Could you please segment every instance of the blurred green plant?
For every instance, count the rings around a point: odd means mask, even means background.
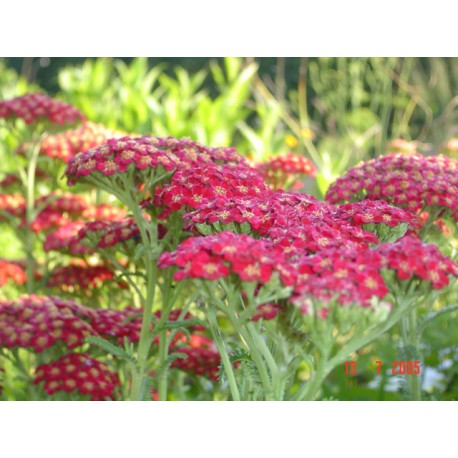
[[[232,144],[237,134],[237,124],[248,116],[250,111],[247,107],[247,101],[251,95],[251,83],[258,66],[254,64],[245,65],[243,59],[225,58],[223,69],[214,62],[210,63],[210,72],[217,89],[217,96],[213,98],[203,84],[209,78],[209,72],[203,69],[192,75],[180,67],[175,67],[173,76],[166,75],[164,65],[158,65],[149,70],[147,58],[135,58],[129,65],[118,59],[106,59],[86,60],[83,65],[67,67],[59,71],[58,80],[65,99],[82,110],[90,120],[102,123],[111,128],[136,133],[180,137],[187,136],[206,144],[220,146]]]
[[[41,90],[36,84],[31,84],[14,70],[6,66],[4,60],[0,59],[0,100],[7,99],[22,95],[28,92],[36,92]],[[5,174],[15,169],[16,164],[13,158],[6,150],[7,148],[13,150],[18,146],[14,135],[11,134],[4,123],[0,121],[0,179],[3,179]],[[20,245],[12,229],[4,226],[0,232],[0,245],[2,249],[1,257],[16,258],[20,256]]]
[[[412,114],[413,134],[417,140],[431,142],[431,149],[436,150],[444,140],[454,136],[458,136],[458,58],[434,58],[419,59],[412,72],[410,90],[421,103],[422,110],[416,109]],[[419,125],[423,126],[421,130],[414,128]]]

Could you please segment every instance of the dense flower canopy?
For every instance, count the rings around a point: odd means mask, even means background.
[[[82,290],[86,292],[86,294],[90,294],[90,289],[96,287],[100,287],[107,282],[112,281],[115,276],[113,270],[104,265],[88,265],[83,262],[78,262],[74,261],[71,264],[57,267],[51,271],[47,286],[65,290],[72,288],[72,290]],[[124,287],[125,283],[120,285]]]
[[[177,140],[171,137],[166,138],[146,136],[136,138],[126,137],[109,140],[103,145],[78,154],[69,161],[66,171],[69,186],[75,184],[78,179],[94,174],[108,176],[126,172],[130,165],[139,171],[155,169],[161,166],[167,171],[178,169],[188,169],[201,164],[244,164],[246,160],[232,148],[212,148],[201,145],[188,139]]]
[[[188,339],[183,337],[182,342],[176,342],[171,351],[172,353],[180,353],[186,357],[177,359],[172,363],[171,367],[176,368],[199,375],[205,376],[212,380],[217,381],[218,377],[219,367],[221,363],[221,358],[215,344],[211,339],[199,334],[191,334]]]
[[[174,266],[180,268],[173,277],[178,281],[188,278],[200,278],[214,280],[226,277],[231,274],[238,276],[241,280],[251,282],[267,283],[274,272],[278,273],[283,283],[288,286],[294,282],[294,272],[289,269],[280,250],[272,246],[271,242],[265,239],[258,240],[246,235],[238,235],[228,231],[225,231],[215,235],[204,237],[191,237],[180,244],[175,252],[162,254],[158,265],[162,268]]]
[[[263,177],[255,170],[243,164],[225,164],[221,165],[210,163],[195,168],[177,171],[172,177],[170,182],[162,187],[157,189],[154,198],[144,202],[143,206],[147,208],[152,205],[164,208],[160,218],[167,218],[172,211],[176,211],[182,208],[198,208],[217,199],[224,201],[232,198],[268,196],[272,192],[265,183]]]
[[[31,93],[8,100],[0,101],[0,118],[22,118],[27,124],[31,124],[39,119],[45,119],[53,123],[62,125],[67,124],[73,124],[77,122],[86,120],[84,115],[76,108],[66,103],[54,99],[40,93]]]
[[[66,300],[55,297],[44,297],[32,295],[27,295],[15,300],[0,300],[0,346],[32,348],[38,353],[59,342],[63,343],[69,348],[74,348],[82,345],[86,337],[94,333],[91,326],[83,320],[95,315],[94,311],[73,300]]]
[[[448,209],[452,212],[453,218],[458,221],[458,161],[445,156],[435,156],[425,157],[419,154],[410,154],[406,155],[397,153],[386,155],[360,164],[350,169],[331,185],[326,195],[327,201],[331,203],[345,202],[361,200],[365,198],[375,200],[381,199],[415,213],[419,212],[429,206],[442,207],[444,211]]]
[[[44,382],[43,387],[46,392],[50,395],[62,391],[69,393],[76,391],[84,395],[89,395],[92,401],[100,401],[114,398],[115,390],[120,384],[119,378],[117,374],[109,369],[106,364],[93,358],[86,354],[70,353],[60,358],[56,361],[41,365],[37,367],[34,384],[39,384]]]
[[[391,227],[395,227],[400,224],[405,223],[412,228],[419,228],[421,225],[417,217],[411,213],[400,208],[389,205],[385,200],[364,200],[363,201],[341,205],[336,208],[335,217],[344,221],[349,221],[356,225],[360,226],[373,223],[378,224],[384,224]]]
[[[40,153],[53,159],[58,159],[67,162],[78,153],[87,151],[103,144],[109,139],[114,138],[118,138],[125,135],[125,134],[110,130],[101,125],[90,122],[85,122],[84,124],[74,129],[65,131],[55,135],[47,136],[42,142],[40,146]],[[30,145],[25,142],[18,150],[19,154],[25,152]]]
[[[383,244],[378,247],[376,251],[382,258],[382,262],[384,267],[395,270],[399,279],[406,280],[415,277],[431,282],[434,289],[442,289],[448,285],[450,276],[458,278],[458,264],[442,254],[436,245],[426,244],[417,238],[410,236],[406,236],[391,244]]]
[[[382,257],[370,249],[359,249],[343,248],[331,249],[319,251],[316,255],[301,258],[295,264],[298,274],[298,279],[293,302],[300,304],[307,303],[310,296],[326,302],[334,297],[338,297],[338,302],[343,305],[350,303],[354,303],[365,306],[369,306],[373,297],[383,298],[387,294],[388,290],[381,275]]]
[[[87,238],[91,237],[94,242],[95,239],[95,247],[102,248],[112,247],[118,244],[122,243],[139,236],[140,232],[133,218],[126,218],[118,221],[114,221],[98,220],[85,223],[75,236],[70,238],[69,243],[74,244],[81,245]]]

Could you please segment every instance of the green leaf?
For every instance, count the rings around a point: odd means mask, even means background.
[[[161,327],[161,329],[175,329],[184,328],[197,325],[201,326],[205,326],[205,322],[199,319],[188,319],[190,320],[185,320],[171,321],[164,323]]]
[[[106,351],[106,352],[126,361],[135,366],[137,366],[137,361],[135,357],[119,346],[115,345],[99,336],[89,336],[84,340],[89,344],[97,346],[102,349]]]
[[[161,372],[170,367],[173,362],[179,359],[187,359],[188,355],[184,353],[177,352],[168,356],[164,363],[160,366],[158,371]]]

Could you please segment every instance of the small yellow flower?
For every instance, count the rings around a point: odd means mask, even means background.
[[[290,148],[294,148],[298,143],[297,139],[293,135],[289,135],[289,134],[285,136],[285,142]]]

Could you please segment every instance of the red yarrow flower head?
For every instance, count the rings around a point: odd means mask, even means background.
[[[268,282],[274,272],[278,273],[282,282],[286,286],[292,285],[294,281],[294,272],[290,269],[279,249],[272,246],[271,241],[264,239],[258,240],[246,235],[235,234],[227,230],[218,234],[205,237],[192,237],[179,244],[176,251],[163,253],[159,258],[158,265],[161,268],[176,266],[179,270],[174,275],[175,280],[180,281],[186,278],[198,278],[214,280],[234,274],[241,280],[263,284]]]
[[[262,173],[267,183],[275,189],[287,189],[299,183],[302,178],[306,176],[315,177],[317,170],[311,161],[304,156],[292,153],[287,153],[275,157],[266,162],[262,163],[256,165],[256,169]]]
[[[34,206],[39,212],[27,228],[36,233],[65,226],[73,219],[81,217],[83,213],[89,206],[85,199],[81,196],[70,193],[60,193],[54,192],[35,199]],[[18,228],[23,228],[27,227],[26,216],[25,200],[21,195],[14,194],[12,195],[0,195],[0,215],[2,210],[11,215],[22,218]]]
[[[6,214],[16,217],[22,216],[25,212],[25,208],[26,204],[25,199],[21,194],[0,194],[0,221],[5,219]]]
[[[395,271],[399,280],[407,280],[415,277],[422,280],[430,281],[434,289],[441,289],[449,285],[450,277],[458,278],[458,264],[442,254],[436,245],[426,244],[416,237],[406,236],[393,243],[383,244],[378,247],[376,251],[381,256],[384,267]]]
[[[91,295],[91,289],[100,287],[108,282],[113,281],[115,275],[109,267],[102,265],[89,265],[83,262],[74,261],[70,264],[65,266],[59,266],[52,270],[46,286],[66,291],[82,291],[88,295]],[[125,283],[118,283],[119,286],[125,287]],[[110,289],[114,286],[111,282]]]
[[[358,226],[362,226],[368,224],[384,224],[391,227],[395,227],[403,223],[405,223],[412,228],[419,228],[421,225],[417,217],[411,213],[397,207],[390,205],[385,200],[363,200],[363,201],[341,205],[337,207],[335,215],[337,219],[341,219],[345,221],[349,221]]]
[[[137,173],[132,184],[139,185],[148,181],[149,175],[161,166],[166,172],[176,169],[180,161],[178,156],[156,147],[152,137],[145,136],[136,138],[124,137],[117,139],[110,139],[103,145],[78,154],[69,160],[65,171],[69,185],[73,185],[77,182],[84,181],[92,177],[97,179],[136,170]]]
[[[107,204],[99,204],[101,205],[91,206],[82,212],[82,217],[87,220],[96,220],[115,221],[119,221],[126,218],[127,215],[125,210],[115,206]]]
[[[51,296],[46,297],[31,295],[26,295],[14,300],[0,300],[0,347],[15,347],[30,348],[38,353],[58,343],[64,344],[67,348],[74,348],[82,345],[86,337],[95,333],[87,320],[94,316],[96,312],[73,300],[66,300]]]
[[[126,307],[121,310],[109,309],[94,309],[95,315],[90,322],[93,329],[100,335],[106,339],[115,339],[121,346],[126,338],[130,342],[137,342],[140,337],[143,310],[132,307]],[[173,309],[169,316],[169,321],[184,320],[195,318],[189,313],[182,314],[182,309]],[[189,327],[195,331],[201,331],[205,329],[202,326],[196,325]],[[162,312],[157,311],[154,316],[159,319]],[[157,336],[153,343],[157,344],[159,339]],[[151,331],[155,327],[151,325]],[[176,339],[181,339],[181,336]]]
[[[4,286],[7,282],[11,282],[16,284],[21,285],[25,283],[27,278],[24,270],[21,266],[16,263],[6,260],[0,258],[0,287]]]
[[[84,244],[89,246],[92,248],[109,248],[128,241],[128,240],[135,239],[139,236],[140,232],[133,218],[127,218],[117,221],[111,221],[99,220],[88,222],[81,228],[76,236],[69,240],[70,244],[74,243],[78,245]]]
[[[41,196],[35,200],[35,207],[45,207],[45,209],[61,213],[66,213],[73,217],[78,217],[82,215],[84,211],[89,210],[89,204],[83,196],[67,192],[68,193],[60,192],[53,192],[43,196]]]
[[[9,189],[15,190],[21,188],[22,184],[21,179],[18,173],[8,173],[0,182],[0,189]],[[35,172],[35,181],[40,183],[44,181],[49,180],[50,176],[42,168],[37,168]]]
[[[261,319],[266,320],[271,320],[275,318],[282,310],[283,312],[283,307],[277,304],[271,303],[266,303],[258,306],[257,309],[257,313],[250,319],[253,321],[257,321]]]
[[[30,93],[22,96],[7,100],[0,101],[0,118],[20,118],[24,120],[26,124],[31,124],[38,120],[44,120],[61,125],[68,124],[72,124],[85,120],[84,115],[76,108],[66,103],[62,102],[40,93]]]
[[[297,273],[297,281],[292,302],[300,306],[306,304],[309,298],[313,297],[324,302],[328,302],[335,298],[342,306],[353,303],[365,307],[370,306],[373,298],[383,298],[388,292],[388,288],[381,275],[382,263],[382,258],[376,251],[368,249],[338,248],[323,250],[312,256],[303,257],[294,263]],[[307,306],[305,306],[304,312],[307,312]]]
[[[432,212],[439,219],[443,213],[449,211],[452,218],[458,221],[458,161],[445,156],[435,156],[425,157],[419,154],[389,154],[360,164],[348,170],[346,174],[339,178],[330,187],[326,195],[326,200],[331,203],[348,202],[366,199],[375,200],[384,200],[391,204],[417,214],[429,208],[444,210]]]
[[[214,342],[203,335],[197,334],[191,334],[189,339],[183,337],[181,341],[177,341],[171,350],[171,354],[176,353],[184,354],[186,357],[177,359],[172,363],[171,367],[183,370],[183,371],[190,372],[196,375],[204,376],[217,382],[219,367],[221,363],[221,358]]]
[[[89,248],[77,240],[78,233],[84,226],[86,222],[80,221],[68,222],[66,224],[47,234],[43,245],[43,249],[45,252],[52,251],[61,251],[68,252],[71,254],[83,254],[88,252]]]
[[[154,146],[179,158],[181,168],[190,169],[207,164],[247,164],[246,159],[242,156],[232,147],[213,147],[205,146],[188,138],[183,138],[179,139],[171,137],[148,137],[150,143]]]
[[[48,395],[63,391],[67,393],[79,393],[83,395],[88,395],[92,401],[113,400],[120,383],[118,375],[109,369],[108,365],[100,361],[90,357],[86,354],[70,353],[60,358],[56,361],[38,366],[36,372],[35,378],[33,384],[38,384],[43,383],[43,387]]]
[[[166,219],[172,211],[176,211],[182,208],[195,209],[210,203],[217,199],[224,201],[233,198],[239,198],[266,197],[272,193],[264,181],[263,176],[253,169],[243,164],[226,164],[220,165],[208,164],[196,168],[177,171],[173,176],[170,183],[161,188],[157,188],[154,199],[144,203],[145,207],[152,206],[164,207],[165,211],[160,216]]]
[[[87,151],[103,144],[109,139],[122,137],[126,134],[110,130],[99,124],[95,124],[91,122],[85,122],[84,124],[74,129],[65,131],[55,135],[47,136],[42,142],[40,146],[40,153],[53,159],[58,159],[67,162],[78,153]],[[25,143],[18,149],[18,153],[22,154],[29,148],[29,144]]]

